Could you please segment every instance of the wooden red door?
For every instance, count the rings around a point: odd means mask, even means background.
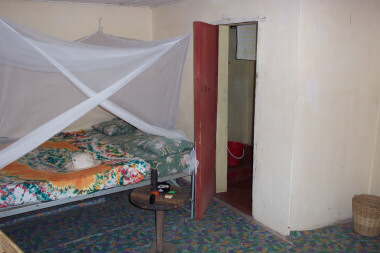
[[[215,160],[216,148],[216,125],[217,105],[218,63],[218,26],[211,25],[201,22],[194,22],[194,80],[195,124],[194,128],[196,153],[199,164],[196,176],[195,203],[196,219],[200,220],[206,210],[208,205],[216,190]]]

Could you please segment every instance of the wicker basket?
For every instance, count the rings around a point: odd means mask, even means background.
[[[362,194],[364,195],[355,195],[352,200],[353,215],[354,225],[354,230],[361,235],[368,236],[378,236],[380,233],[380,197],[372,195]]]

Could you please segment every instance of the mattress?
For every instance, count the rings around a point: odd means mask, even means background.
[[[119,148],[103,141],[83,131],[64,133],[58,134],[45,143],[9,165],[0,170],[0,208],[12,207],[18,205],[39,202],[54,200],[89,194],[100,190],[107,189],[123,185],[137,183],[144,179],[150,166],[143,160],[125,152]],[[89,153],[102,163],[100,165],[90,168],[77,171],[70,171],[66,166],[71,160],[71,154],[80,152],[84,152]]]
[[[94,129],[65,133],[59,133],[48,141],[11,164],[0,170],[0,208],[7,208],[25,204],[30,204],[90,194],[94,192],[124,185],[133,184],[150,178],[150,168],[156,168],[160,177],[188,171],[195,158],[192,143],[185,141],[168,139],[163,137],[147,134],[137,129],[133,132],[110,135]],[[93,158],[101,162],[98,166],[78,171],[70,171],[66,165],[71,162],[71,155],[79,152],[90,153]]]

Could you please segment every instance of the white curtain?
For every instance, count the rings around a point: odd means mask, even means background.
[[[177,115],[182,73],[190,35],[161,41],[152,41],[146,42],[126,39],[108,35],[99,32],[76,42],[72,42],[61,40],[37,33],[27,28],[0,17],[0,141],[12,143],[0,151],[0,168],[4,167],[44,142],[98,105],[102,107],[145,132],[176,139],[187,139],[183,132],[174,129]]]

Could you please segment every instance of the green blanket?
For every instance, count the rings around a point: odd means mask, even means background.
[[[108,135],[93,129],[91,130],[85,130],[88,134],[118,147],[124,151],[137,157],[144,160],[145,162],[149,163],[151,168],[155,168],[158,170],[159,176],[167,176],[176,173],[183,172],[188,166],[190,159],[190,153],[193,148],[193,143],[187,141],[173,140],[163,137],[156,136],[144,133],[144,132],[137,130],[128,133],[113,135]]]

